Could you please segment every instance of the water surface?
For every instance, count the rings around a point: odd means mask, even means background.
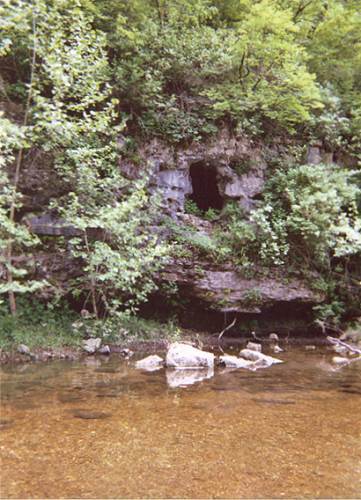
[[[215,376],[183,387],[179,375],[163,370],[150,373],[134,370],[134,360],[127,362],[115,358],[100,360],[89,357],[85,362],[54,362],[46,364],[5,367],[1,372],[1,392],[2,406],[0,422],[1,480],[1,497],[6,498],[140,498],[255,498],[304,497],[361,498],[361,361],[336,371],[329,364],[331,355],[321,351],[307,352],[299,348],[281,354],[286,363],[255,372],[240,370],[231,372],[216,370]],[[194,380],[201,378],[196,372]],[[187,373],[187,383],[192,375]]]

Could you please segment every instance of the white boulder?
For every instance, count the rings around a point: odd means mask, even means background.
[[[136,368],[148,371],[154,371],[159,369],[163,367],[163,360],[160,356],[156,355],[151,355],[149,356],[136,362],[135,367],[136,365]]]
[[[349,350],[345,347],[341,345],[333,345],[332,348],[337,354],[343,355],[347,355],[349,352]]]
[[[166,366],[168,367],[180,369],[205,368],[214,368],[214,354],[212,353],[202,351],[188,344],[182,343],[172,343],[169,348],[166,357]]]
[[[262,345],[258,343],[252,342],[248,342],[246,348],[252,350],[259,352],[263,351],[262,350]]]
[[[305,350],[310,351],[316,350],[316,346],[314,345],[306,345],[305,348]]]
[[[340,366],[341,365],[345,365],[349,364],[350,361],[346,358],[338,356],[334,356],[332,359],[332,363],[333,363]]]
[[[248,349],[244,349],[240,351],[240,356],[247,360],[258,362],[264,366],[270,366],[273,364],[283,363],[283,361],[277,358],[271,357],[273,356],[268,356],[262,353]]]
[[[219,357],[219,362],[227,368],[244,368],[249,369],[254,363],[251,361],[245,360],[245,359],[230,355],[224,355]]]
[[[279,340],[279,338],[277,334],[275,333],[271,333],[269,336],[269,340],[273,342],[278,342]]]
[[[100,348],[102,340],[100,339],[102,338],[89,338],[91,339],[84,340],[83,343],[83,349],[89,354],[93,354]]]
[[[24,355],[31,355],[30,350],[28,346],[24,344],[20,344],[17,349],[17,352]]]

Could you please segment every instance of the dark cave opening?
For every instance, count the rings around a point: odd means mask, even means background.
[[[194,201],[200,210],[205,211],[211,208],[217,210],[221,210],[223,207],[223,200],[219,192],[217,181],[217,173],[215,169],[203,162],[198,162],[190,165],[190,175],[193,189],[193,193],[189,198]]]

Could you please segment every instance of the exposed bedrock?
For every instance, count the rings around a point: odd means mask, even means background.
[[[183,212],[185,200],[189,198],[197,202],[201,209],[213,208],[221,209],[224,202],[231,199],[236,200],[246,209],[250,209],[254,204],[254,197],[261,193],[265,180],[264,176],[267,165],[265,159],[266,149],[241,136],[234,136],[228,130],[224,129],[219,132],[218,136],[204,143],[194,143],[183,148],[174,148],[156,139],[142,146],[139,151],[141,160],[149,164],[152,172],[151,188],[157,188],[162,192],[165,208],[174,214],[179,211]],[[139,166],[126,158],[122,158],[120,162],[120,167],[124,174],[130,178],[136,178],[139,174]],[[205,191],[212,200],[209,206],[204,198]]]
[[[199,299],[206,307],[219,312],[234,312],[252,314],[261,314],[271,309],[278,303],[294,305],[302,305],[310,307],[323,301],[323,297],[319,294],[315,293],[303,282],[297,279],[270,273],[268,277],[257,277],[247,278],[231,268],[208,266],[206,262],[189,263],[174,261],[161,276],[164,280],[174,282],[183,290],[185,295]]]
[[[175,148],[156,139],[142,145],[139,149],[137,158],[131,160],[125,152],[121,153],[119,165],[124,175],[131,179],[136,179],[142,170],[139,165],[148,164],[150,173],[149,189],[159,191],[162,195],[164,212],[172,217],[181,227],[190,226],[201,235],[211,235],[213,227],[211,222],[184,212],[186,199],[192,200],[203,213],[210,208],[221,211],[230,200],[241,205],[246,216],[258,203],[265,183],[268,158],[277,156],[282,149],[281,143],[266,146],[241,136],[236,136],[223,128],[218,136],[203,143],[194,143],[187,146]],[[312,307],[322,301],[323,297],[311,290],[306,283],[275,270],[257,272],[250,277],[239,273],[231,264],[215,265],[209,258],[201,261],[173,260],[159,277],[161,281],[177,283],[179,291],[179,299],[188,301],[188,309],[201,309],[219,314],[235,313],[259,316],[267,314],[276,307],[282,307],[282,314],[288,314],[290,310],[311,311]],[[41,186],[41,175],[33,176],[33,161],[26,171],[32,179],[27,185],[27,223],[35,233],[42,235],[71,237],[78,234],[77,230],[51,214],[39,210],[39,206],[47,206],[46,200],[51,199],[51,186],[57,186],[56,182],[47,182],[46,191]],[[61,258],[46,252],[38,257],[43,265],[37,267],[37,272],[54,284],[60,290],[66,290],[68,277],[79,274],[79,266],[64,254]],[[311,145],[304,161],[314,162],[323,161],[320,145]],[[44,170],[48,168],[44,161]],[[98,237],[95,231],[93,237]]]

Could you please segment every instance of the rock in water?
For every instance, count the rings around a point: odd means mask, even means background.
[[[269,340],[274,342],[278,342],[279,340],[279,338],[277,334],[275,333],[271,333],[269,336]]]
[[[348,354],[349,350],[345,347],[341,345],[333,345],[332,348],[337,354],[346,355]]]
[[[179,369],[200,368],[212,368],[214,365],[214,354],[212,353],[202,351],[188,344],[178,343],[174,343],[169,346],[166,358],[166,366]]]
[[[316,346],[314,345],[306,345],[305,348],[308,352],[309,351],[316,350]]]
[[[110,355],[111,350],[110,349],[109,345],[103,345],[105,346],[101,346],[98,351],[100,353],[98,354],[106,355]]]
[[[272,347],[273,352],[277,354],[278,353],[283,352],[283,349],[277,344]]]
[[[246,348],[252,350],[259,352],[263,351],[262,350],[262,345],[258,343],[252,342],[248,342]]]
[[[31,355],[31,353],[29,347],[24,344],[20,344],[17,349],[17,352],[24,355]]]
[[[262,353],[248,349],[244,349],[240,351],[240,356],[248,360],[252,361],[259,362],[265,366],[270,366],[273,364],[283,363],[283,361],[279,359],[269,356],[266,355]]]
[[[341,365],[345,365],[349,364],[349,360],[346,358],[338,356],[334,356],[332,359],[332,361],[334,364]]]
[[[103,419],[107,418],[111,416],[111,414],[106,412],[87,410],[80,409],[76,409],[72,411],[73,416],[77,418],[88,420],[99,419]]]
[[[89,338],[91,339],[84,340],[83,343],[83,349],[89,354],[94,354],[100,347],[102,342],[100,338]]]
[[[134,352],[127,348],[124,348],[119,351],[121,355],[127,359],[128,358],[132,357],[134,354]]]
[[[148,371],[154,371],[159,369],[162,368],[163,364],[163,360],[160,356],[156,355],[151,355],[149,356],[136,362],[136,368]]]
[[[255,364],[251,361],[245,360],[245,359],[230,355],[224,355],[219,357],[220,363],[224,365],[225,365],[226,368],[244,368],[249,369],[251,365]]]

